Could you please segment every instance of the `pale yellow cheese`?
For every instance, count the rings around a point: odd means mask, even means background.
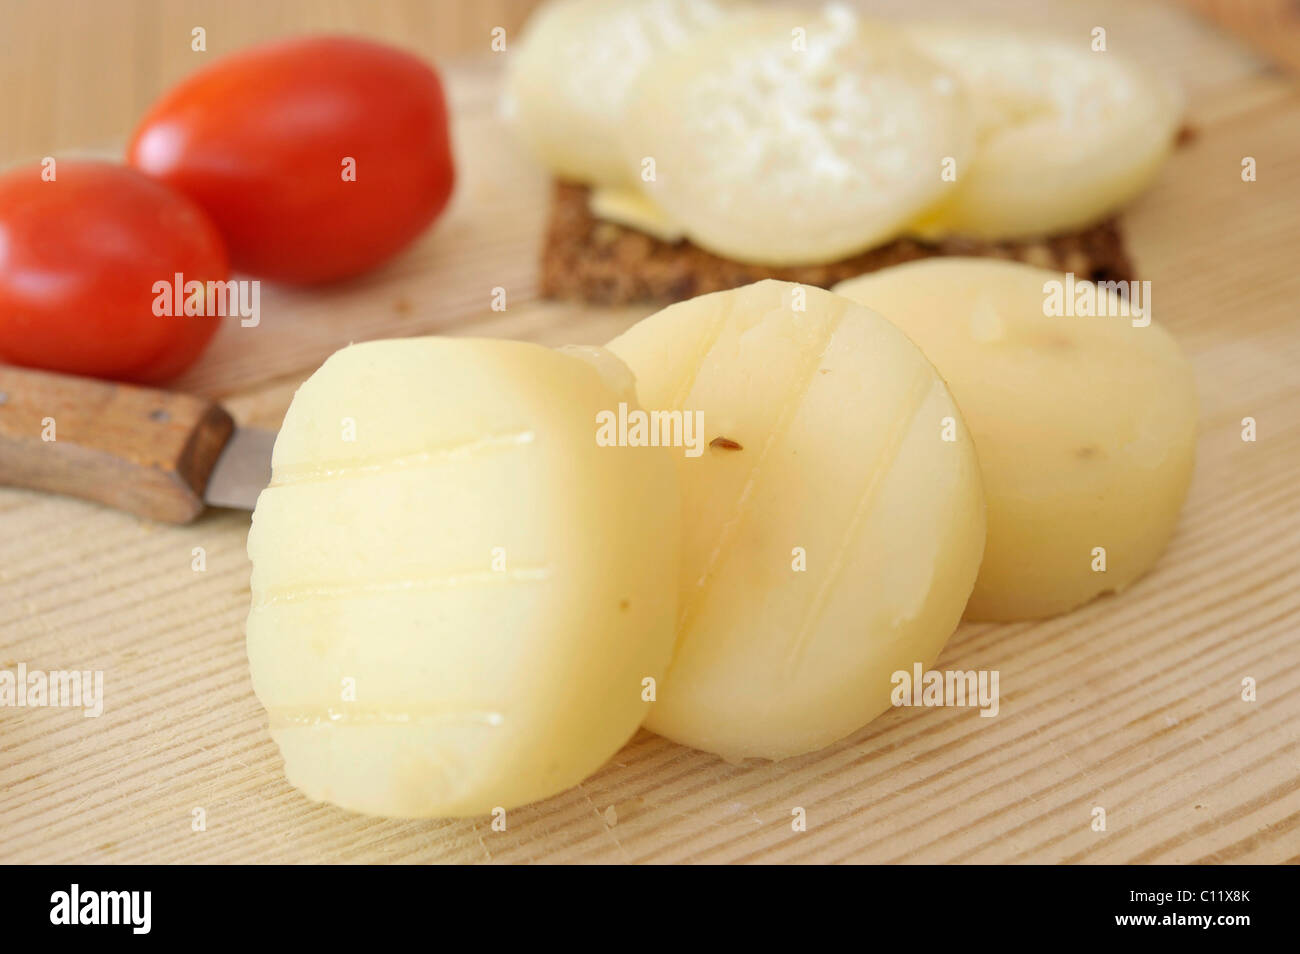
[[[1122,590],[1154,565],[1173,532],[1191,479],[1196,435],[1196,399],[1192,371],[1173,338],[1152,320],[1149,286],[1135,288],[1143,314],[1127,313],[1113,290],[1068,283],[1065,275],[1024,265],[993,260],[944,258],[902,265],[840,284],[836,291],[878,310],[917,343],[946,379],[970,427],[980,459],[988,511],[988,537],[983,563],[966,615],[974,619],[1013,620],[1048,616],[1067,611],[1105,592]]]
[[[820,12],[803,8],[771,8],[731,19],[656,57],[631,88],[622,127],[627,165],[638,177],[638,185],[695,244],[726,258],[762,264],[787,265],[833,261],[891,239],[945,193],[944,164],[964,164],[972,144],[972,124],[961,88],[952,75],[917,53],[897,30],[859,18],[845,6],[831,6]]]
[[[623,187],[603,187],[592,190],[589,199],[589,211],[598,218],[637,230],[669,243],[677,242],[685,236],[681,228],[647,197],[635,188]]]
[[[275,445],[273,481],[258,501],[248,545],[254,568],[247,643],[254,688],[266,708],[290,781],[310,797],[369,814],[410,817],[479,815],[540,799],[576,784],[606,761],[634,733],[647,712],[646,687],[662,676],[673,646],[680,500],[670,449],[599,445],[596,415],[636,403],[631,378],[620,360],[596,348],[563,353],[521,342],[423,338],[357,344],[335,354],[298,390]]]
[[[507,38],[506,106],[523,140],[546,166],[558,176],[582,182],[615,185],[631,183],[633,176],[622,156],[620,141],[630,88],[644,69],[663,51],[678,47],[693,35],[722,20],[732,4],[727,0],[550,0],[531,17],[520,39]]]
[[[977,146],[970,160],[951,167],[946,199],[915,222],[909,231],[930,238],[953,234],[993,239],[1020,239],[1072,231],[1088,226],[1123,208],[1151,184],[1169,154],[1181,122],[1181,102],[1177,91],[1120,50],[1094,49],[1100,38],[1084,32],[1062,35],[1020,32],[1008,27],[957,23],[905,24],[906,36],[923,52],[960,77],[976,123]]]
[[[676,455],[683,491],[683,542],[676,654],[646,724],[655,732],[728,758],[780,758],[814,750],[849,734],[890,707],[891,675],[933,663],[960,617],[978,568],[985,533],[982,496],[973,446],[946,386],[914,345],[874,312],[819,289],[773,280],[678,303],[641,322],[607,345],[633,369],[643,407],[700,412],[709,446],[701,456]]]

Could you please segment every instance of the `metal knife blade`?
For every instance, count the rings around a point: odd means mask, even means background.
[[[210,506],[253,510],[260,493],[271,480],[271,459],[276,433],[261,429],[240,427],[235,429],[216,461],[204,492],[204,500]]]

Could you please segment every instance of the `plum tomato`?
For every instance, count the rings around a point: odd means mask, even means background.
[[[415,240],[443,210],[451,194],[454,176],[446,106],[439,76],[421,59],[390,46],[351,37],[324,36],[292,39],[245,50],[221,60],[177,85],[149,111],[127,147],[130,164],[187,194],[207,210],[227,241],[234,267],[260,277],[297,283],[313,283],[350,277],[379,265]]]
[[[193,364],[221,323],[219,318],[198,316],[162,317],[155,312],[157,282],[173,284],[178,273],[188,281],[221,282],[229,276],[228,258],[220,234],[203,210],[188,198],[130,168],[100,162],[59,160],[48,171],[45,165],[18,167],[0,175],[0,361],[67,373],[154,384],[172,378]]]

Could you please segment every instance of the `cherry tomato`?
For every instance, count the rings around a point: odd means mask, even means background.
[[[395,48],[354,38],[314,37],[261,46],[223,59],[181,83],[152,108],[136,131],[127,151],[130,164],[189,195],[207,210],[226,239],[235,269],[274,279],[305,284],[347,277],[375,267],[408,245],[429,226],[449,201],[454,176],[444,97],[438,75],[421,60]]]
[[[0,361],[62,372],[155,384],[177,375],[195,361],[221,323],[216,317],[159,317],[155,312],[156,282],[174,283],[177,272],[187,281],[224,281],[230,271],[222,239],[207,215],[188,198],[129,168],[96,162],[61,160],[54,167],[51,181],[43,179],[43,165],[18,168],[0,176]]]

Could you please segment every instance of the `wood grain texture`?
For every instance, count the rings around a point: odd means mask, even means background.
[[[172,523],[188,523],[204,510],[203,494],[216,460],[234,429],[233,418],[211,400],[173,392],[0,365],[0,486],[25,487],[96,501],[148,519]]]
[[[77,151],[88,144],[124,140],[151,103],[175,82],[221,55],[249,45],[303,33],[346,32],[372,37],[407,48],[437,63],[488,52],[492,27],[501,26],[512,37],[540,0],[216,0],[3,0],[0,4],[0,80],[9,94],[0,101],[0,165]],[[205,30],[206,51],[192,50],[192,30]]]
[[[1294,0],[1181,0],[1186,6],[1211,19],[1245,40],[1292,73],[1300,73],[1300,5]]]
[[[96,506],[20,490],[0,490],[0,667],[103,669],[106,711],[96,720],[67,709],[0,710],[0,862],[629,862],[1279,862],[1300,860],[1300,398],[1296,221],[1300,221],[1300,89],[1240,47],[1166,4],[1114,4],[1059,7],[999,0],[994,13],[1083,28],[1103,17],[1111,36],[1183,82],[1197,137],[1174,157],[1158,184],[1125,214],[1124,228],[1141,273],[1152,280],[1154,317],[1176,336],[1194,365],[1202,411],[1196,476],[1178,533],[1154,572],[1124,593],[1044,623],[962,625],[937,666],[1001,671],[1001,714],[988,720],[969,709],[896,709],[832,748],[781,763],[730,764],[642,732],[599,773],[568,793],[510,813],[506,832],[493,832],[486,821],[416,822],[363,818],[307,801],[289,786],[248,679],[242,628],[248,609],[247,514],[212,512],[186,528],[155,525]],[[495,115],[496,60],[462,65],[449,75],[462,184],[449,215],[416,249],[379,273],[323,294],[266,288],[260,327],[229,323],[180,387],[224,402],[243,423],[275,427],[296,387],[331,351],[350,340],[429,333],[519,337],[550,344],[603,342],[648,312],[645,308],[593,309],[536,300],[536,260],[548,183],[513,143]],[[1259,181],[1241,182],[1241,157],[1258,159]],[[1242,678],[1258,680],[1258,702],[1241,701]],[[506,312],[489,310],[494,286],[508,292]],[[791,831],[792,808],[807,810],[808,831]],[[1257,420],[1258,441],[1241,440],[1242,418]],[[1090,829],[1095,806],[1107,809],[1107,832]],[[207,831],[191,831],[193,809],[206,810]],[[193,547],[206,549],[206,571],[191,569]]]

